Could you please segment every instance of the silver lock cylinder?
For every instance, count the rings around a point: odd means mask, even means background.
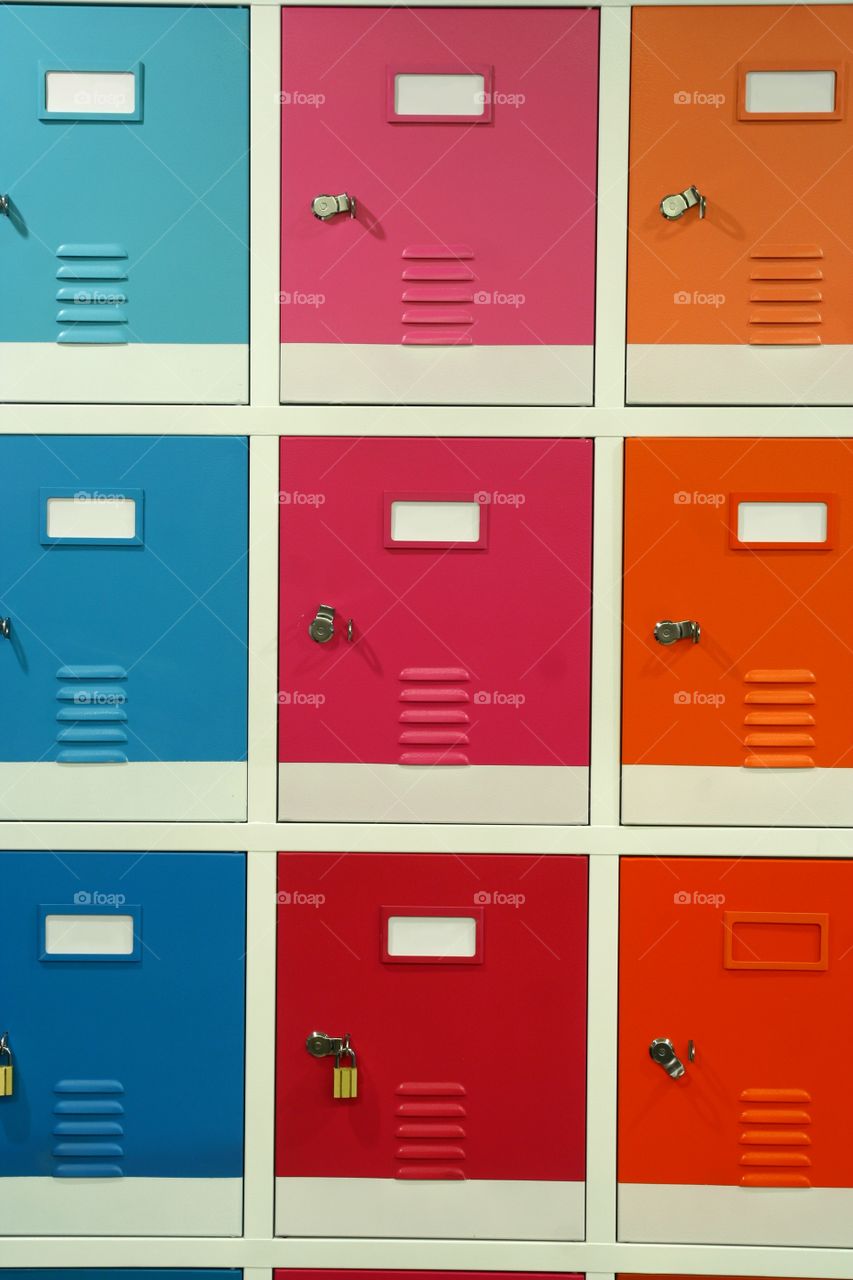
[[[335,1037],[319,1031],[312,1031],[306,1038],[305,1046],[309,1054],[317,1058],[332,1056],[338,1056],[344,1051],[344,1037]]]
[[[320,604],[317,609],[315,616],[309,624],[308,630],[310,638],[320,644],[327,643],[334,638],[335,620],[335,607]]]
[[[320,644],[326,644],[335,637],[335,622],[336,612],[335,607],[321,604],[317,609],[314,619],[309,623],[308,632],[311,639]],[[346,631],[346,638],[348,643],[352,643],[354,638],[354,625],[351,617],[347,620]]]
[[[685,1067],[682,1061],[678,1058],[672,1041],[667,1038],[661,1037],[653,1040],[649,1047],[649,1054],[653,1061],[663,1069],[673,1079],[677,1079],[685,1075]]]
[[[342,213],[348,213],[350,218],[356,218],[356,199],[344,193],[336,196],[324,194],[315,196],[311,205],[313,215],[320,220],[327,221]]]
[[[705,217],[706,203],[705,197],[698,192],[695,185],[691,185],[681,192],[669,194],[663,197],[659,205],[660,211],[663,217],[668,220],[676,220],[682,217],[690,208],[698,207],[700,220]]]
[[[681,621],[664,620],[656,622],[653,633],[654,638],[659,644],[668,646],[684,639],[690,639],[694,645],[699,643],[701,634],[701,626],[697,621],[691,620]]]
[[[9,196],[4,194],[5,195],[0,195],[0,216],[10,216],[11,211],[10,204],[10,200]]]
[[[2,617],[0,620],[0,637],[8,639],[11,639],[11,617]]]

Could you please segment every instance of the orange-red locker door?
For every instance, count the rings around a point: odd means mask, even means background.
[[[853,587],[853,556],[849,555],[853,512],[853,450],[848,440],[629,440],[626,452],[624,638],[623,817],[629,823],[776,825],[847,825],[853,823],[853,683],[850,672],[853,637],[847,620]]]
[[[630,403],[713,404],[828,404],[853,402],[853,240],[851,226],[853,124],[849,105],[850,65],[853,58],[853,8],[849,5],[638,7],[633,10],[630,143],[628,397]]]
[[[847,1013],[853,998],[853,865],[850,861],[692,858],[627,858],[621,866],[620,957],[618,1235],[627,1241],[835,1246],[853,1246],[853,1120],[849,1060],[853,1042]]]

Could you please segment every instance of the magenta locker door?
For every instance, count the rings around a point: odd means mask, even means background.
[[[584,1232],[587,858],[562,856],[281,853],[279,857],[277,1032],[276,1233],[282,1235],[579,1240]],[[350,1039],[357,1058],[357,1097],[334,1098],[334,1058],[312,1056],[305,1043],[312,1031]]]
[[[590,568],[592,444],[584,440],[359,439],[287,438],[281,445],[280,816],[286,820],[585,823],[588,815]]]
[[[283,10],[282,400],[329,402],[591,404],[592,397],[598,64],[598,13],[584,9],[294,8]]]

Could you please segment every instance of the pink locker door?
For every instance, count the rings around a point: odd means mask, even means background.
[[[598,63],[598,13],[583,9],[313,8],[283,9],[282,173],[282,400],[306,402],[590,404],[592,396]]]
[[[593,446],[588,440],[286,439],[281,444],[280,761],[280,818],[287,820],[434,822],[585,823],[588,813],[591,479]]]
[[[274,1272],[274,1280],[584,1280],[583,1276],[577,1273],[459,1271],[428,1271],[374,1270],[279,1269]],[[693,1277],[678,1277],[677,1280],[694,1280]],[[638,1276],[629,1280],[641,1280]],[[653,1280],[663,1280],[662,1276]]]
[[[562,856],[283,853],[279,855],[276,1181],[276,1232],[281,1235],[579,1240],[584,1232],[587,858]],[[334,1058],[312,1056],[305,1043],[312,1031],[350,1039],[357,1058],[357,1098],[333,1097]]]

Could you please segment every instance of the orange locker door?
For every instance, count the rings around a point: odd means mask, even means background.
[[[853,6],[786,6],[639,7],[633,11],[630,149],[628,391],[629,403],[722,404],[832,404],[853,402],[853,238],[851,234],[853,128],[848,97],[853,44]]]
[[[851,1035],[848,1012],[853,994],[853,863],[846,861],[688,858],[662,859],[627,858],[621,867],[618,1234],[620,1240],[850,1247],[853,1243],[853,1103],[849,1086]]]
[[[853,450],[848,440],[634,440],[627,442],[624,620],[623,818],[625,822],[742,825],[853,825],[853,641],[846,623],[853,587],[853,556],[849,555],[853,506]]]

